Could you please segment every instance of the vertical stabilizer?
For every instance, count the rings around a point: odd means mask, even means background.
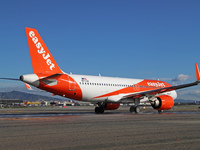
[[[45,73],[49,74],[62,73],[61,69],[59,67],[43,41],[36,29],[30,28],[25,28],[28,42],[31,59],[32,63],[33,71],[35,73]]]

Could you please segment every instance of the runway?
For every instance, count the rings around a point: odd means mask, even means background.
[[[12,109],[0,109],[0,149],[35,149],[78,149],[133,149],[167,149],[200,149],[200,110],[185,110],[187,111],[177,110],[167,111],[162,114],[157,114],[157,111],[146,110],[138,114],[130,114],[127,107],[121,107],[117,110],[113,111],[108,111],[104,114],[94,114],[93,107],[69,107],[65,109],[59,108],[50,108]]]

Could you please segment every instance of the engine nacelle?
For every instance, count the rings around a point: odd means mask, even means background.
[[[157,110],[162,110],[171,109],[174,105],[174,101],[172,97],[167,95],[161,95],[155,98],[157,99],[151,103],[152,107]]]
[[[121,103],[107,103],[105,107],[105,110],[115,110],[119,108],[120,104]]]

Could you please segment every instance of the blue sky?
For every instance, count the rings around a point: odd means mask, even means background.
[[[26,0],[5,0],[0,2],[0,53],[0,76],[5,77],[18,78],[20,75],[32,73],[32,67],[28,47],[25,31],[25,27],[31,27],[36,28],[45,42],[61,69],[67,73],[96,75],[109,76],[135,78],[147,78],[174,79],[181,74],[190,76],[195,76],[195,70],[194,63],[197,62],[200,66],[200,8],[200,1],[172,0],[125,0],[103,0],[99,1],[95,0],[42,0],[36,0],[32,1]],[[5,86],[20,86],[24,84],[8,81],[0,81],[0,87]],[[192,81],[196,78],[188,78]]]

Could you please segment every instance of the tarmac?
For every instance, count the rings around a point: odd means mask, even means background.
[[[19,150],[23,149],[30,150],[44,150],[48,149],[52,150],[56,149],[61,150],[71,149],[76,150],[92,149],[102,150],[143,149],[141,150],[162,149],[166,150],[177,149],[200,149],[200,110],[198,110],[198,105],[189,109],[187,107],[175,108],[169,111],[159,114],[155,110],[149,109],[142,110],[141,114],[132,114],[128,113],[129,107],[120,107],[119,109],[112,111],[107,111],[103,114],[94,114],[94,107],[78,107],[56,108],[28,108],[6,109],[0,109],[0,150]]]

